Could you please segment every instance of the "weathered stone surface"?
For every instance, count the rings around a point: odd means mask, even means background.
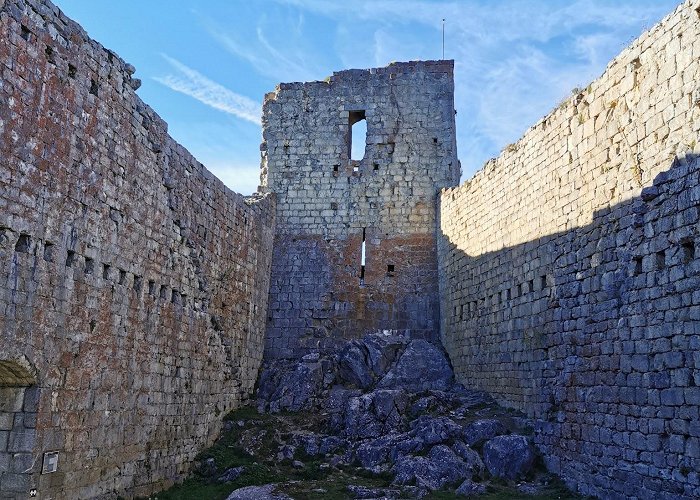
[[[409,343],[396,364],[380,381],[377,386],[381,388],[402,388],[411,392],[420,392],[433,389],[442,390],[449,388],[454,381],[452,369],[444,352],[432,343],[419,339]]]
[[[319,397],[324,385],[324,370],[322,364],[317,362],[313,363],[306,362],[296,363],[288,363],[282,362],[272,366],[265,366],[261,373],[258,391],[258,398],[268,410],[274,413],[285,410],[296,411],[309,407]]]
[[[359,388],[365,389],[374,384],[374,378],[367,357],[367,353],[362,344],[358,342],[353,342],[344,350],[339,359],[339,363],[338,376],[341,381]]]
[[[447,445],[438,445],[431,450],[428,456],[408,456],[399,458],[391,470],[396,474],[394,483],[399,485],[415,483],[419,487],[435,490],[441,489],[447,485],[459,483],[470,475],[470,471],[464,462]]]
[[[698,9],[690,0],[623,52],[597,81],[565,102],[462,187],[436,192],[457,182],[459,170],[454,139],[452,61],[400,63],[383,68],[337,72],[326,82],[280,85],[265,101],[262,185],[279,196],[244,197],[231,192],[167,135],[167,125],[133,93],[140,84],[131,66],[93,40],[47,0],[0,0],[0,152],[0,450],[0,463],[8,471],[22,471],[31,450],[60,450],[59,475],[9,474],[0,478],[0,496],[24,498],[30,485],[52,497],[96,497],[118,489],[117,494],[147,496],[176,478],[221,427],[221,416],[249,396],[260,364],[264,329],[267,355],[276,358],[303,357],[303,364],[269,385],[274,411],[314,406],[325,397],[333,430],[345,428],[344,408],[353,401],[352,435],[365,425],[377,456],[382,432],[392,431],[406,439],[391,444],[386,463],[423,451],[453,432],[426,420],[423,434],[406,432],[398,393],[327,393],[336,376],[334,360],[320,356],[379,327],[444,342],[461,380],[534,417],[534,438],[549,465],[589,494],[646,499],[698,498],[700,383],[698,221]],[[404,354],[402,340],[364,338],[336,373],[362,389],[451,390],[426,396],[411,407],[411,417],[430,411],[460,419],[480,398],[466,395],[456,410],[457,390],[437,354],[415,340]],[[351,123],[363,116],[369,123],[365,159],[349,159]],[[463,439],[476,445],[503,430],[486,427],[464,431]],[[475,456],[455,440],[451,449],[468,465]],[[495,444],[516,436],[499,436],[483,445],[496,454]],[[303,444],[321,454],[320,435]],[[363,243],[368,256],[364,270],[359,261]],[[350,443],[328,440],[328,451]]]
[[[376,391],[357,397],[349,399],[345,411],[344,435],[351,438],[369,438],[378,437],[394,430],[401,425],[408,400],[406,393],[401,390],[376,390]]]
[[[460,173],[455,142],[453,64],[452,60],[393,63],[383,68],[335,72],[327,81],[281,84],[264,98],[261,190],[275,193],[278,203],[265,358],[297,358],[312,350],[334,352],[350,339],[357,339],[376,329],[409,330],[415,337],[437,340],[439,317],[437,269],[435,201],[440,188],[457,185]],[[364,119],[367,126],[367,137],[352,137],[352,124]],[[364,158],[351,159],[351,143],[365,142]],[[364,240],[366,259],[364,269],[360,258]]]
[[[291,497],[283,493],[276,491],[276,484],[269,484],[262,486],[252,486],[236,489],[227,498],[227,500],[292,500]]]
[[[392,462],[392,449],[399,443],[401,443],[399,435],[394,434],[390,434],[363,442],[358,446],[355,453],[357,460],[362,467],[372,470],[375,470],[378,466]]]
[[[17,428],[7,440],[14,451],[31,451],[37,460],[31,476],[0,478],[0,498],[15,498],[4,490],[14,483],[24,499],[32,486],[45,498],[146,497],[184,476],[199,451],[219,433],[223,417],[251,394],[262,358],[271,265],[275,209],[272,197],[246,198],[230,190],[167,134],[167,125],[134,92],[133,68],[94,40],[47,0],[5,0],[0,3],[0,272],[0,412],[17,413]],[[57,474],[39,474],[42,451],[59,451]],[[7,384],[28,386],[7,411],[4,395]]]
[[[439,417],[434,417],[430,415],[423,415],[410,423],[411,430],[409,435],[428,445],[431,445],[445,442],[453,438],[461,435],[463,428],[448,417],[441,416]]]
[[[238,466],[240,467],[235,467],[227,469],[224,473],[217,478],[217,481],[222,483],[234,481],[245,471],[245,466]]]
[[[458,496],[475,497],[486,493],[486,485],[482,483],[475,483],[469,479],[466,479],[457,489],[455,492]]]
[[[684,40],[700,40],[697,2],[684,1],[663,21],[628,46],[595,81],[566,100],[460,187],[444,190],[440,195],[439,261],[441,285],[441,337],[460,382],[493,395],[500,403],[526,413],[534,421],[534,442],[544,454],[546,464],[585,494],[606,498],[691,499],[700,496],[699,477],[679,471],[696,469],[695,459],[686,450],[690,435],[685,424],[700,415],[700,406],[692,395],[700,380],[697,357],[700,295],[697,291],[700,256],[697,226],[699,191],[697,78],[700,62],[693,44],[669,42],[679,36]]]
[[[393,499],[402,497],[402,492],[400,489],[384,488],[372,488],[364,486],[353,485],[349,485],[347,489],[351,496],[351,498],[360,499]]]
[[[451,446],[452,450],[463,460],[472,473],[472,477],[482,477],[484,474],[485,466],[478,452],[460,440],[455,440]]]
[[[505,434],[507,430],[503,423],[497,420],[491,419],[481,419],[468,424],[463,430],[463,438],[466,444],[470,446],[477,446],[490,439],[499,435]]]
[[[483,449],[483,460],[486,467],[490,474],[499,478],[514,479],[523,475],[529,471],[533,464],[535,456],[533,448],[529,441],[525,436],[517,435],[508,435],[506,436],[497,436],[485,443]]]

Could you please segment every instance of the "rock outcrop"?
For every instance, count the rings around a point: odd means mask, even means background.
[[[483,493],[490,478],[495,477],[509,480],[526,477],[533,467],[535,455],[530,438],[523,434],[528,421],[497,407],[488,394],[469,390],[455,382],[449,359],[440,345],[390,332],[378,332],[350,342],[336,355],[309,354],[297,362],[286,360],[275,360],[263,365],[257,395],[258,412],[272,412],[309,410],[324,417],[324,424],[316,433],[298,434],[279,447],[278,459],[290,459],[301,449],[307,456],[324,457],[333,465],[357,465],[374,473],[387,473],[393,476],[393,484],[402,495],[408,494],[400,488],[411,487],[410,495],[419,497],[429,491],[449,489],[468,496]],[[394,498],[390,489],[379,496]],[[369,493],[358,487],[356,495]]]

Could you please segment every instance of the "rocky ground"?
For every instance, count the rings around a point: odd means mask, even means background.
[[[311,353],[298,362],[280,361],[264,365],[258,385],[256,405],[229,414],[221,440],[200,456],[193,475],[181,485],[158,495],[158,499],[217,498],[230,500],[368,498],[425,498],[442,499],[475,496],[487,499],[538,498],[542,499],[575,498],[557,478],[544,471],[529,436],[531,431],[528,419],[498,406],[487,394],[468,390],[455,382],[451,367],[443,349],[428,342],[388,332],[373,334],[349,343],[341,353],[329,357]]]

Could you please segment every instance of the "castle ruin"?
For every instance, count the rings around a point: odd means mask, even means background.
[[[183,479],[195,455],[218,436],[224,414],[248,400],[263,358],[296,358],[312,351],[330,351],[370,330],[389,329],[443,343],[460,382],[493,394],[501,404],[521,410],[536,422],[535,441],[550,468],[582,493],[605,498],[688,499],[700,497],[700,253],[698,249],[700,98],[700,3],[688,0],[614,59],[601,77],[560,105],[466,183],[459,184],[451,61],[396,63],[380,69],[340,71],[324,82],[282,84],[264,99],[261,194],[246,198],[229,190],[167,134],[167,126],[135,93],[134,68],[95,41],[47,0],[0,0],[0,497],[25,499],[33,489],[40,498],[111,498],[149,495]],[[353,137],[353,124],[365,120],[367,138]],[[351,146],[364,139],[364,157],[351,158]]]

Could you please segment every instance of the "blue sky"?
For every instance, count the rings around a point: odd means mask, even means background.
[[[321,80],[336,70],[382,66],[394,61],[441,58],[441,19],[445,18],[446,58],[455,59],[458,152],[466,179],[572,92],[573,87],[582,87],[601,74],[610,59],[675,7],[679,0],[475,0],[453,1],[411,0],[131,0],[109,1],[83,0],[55,0],[56,4],[97,40],[137,67],[136,77],[144,81],[137,93],[169,123],[169,133],[234,190],[249,195],[258,185],[261,102],[265,93],[273,90],[278,82]]]

